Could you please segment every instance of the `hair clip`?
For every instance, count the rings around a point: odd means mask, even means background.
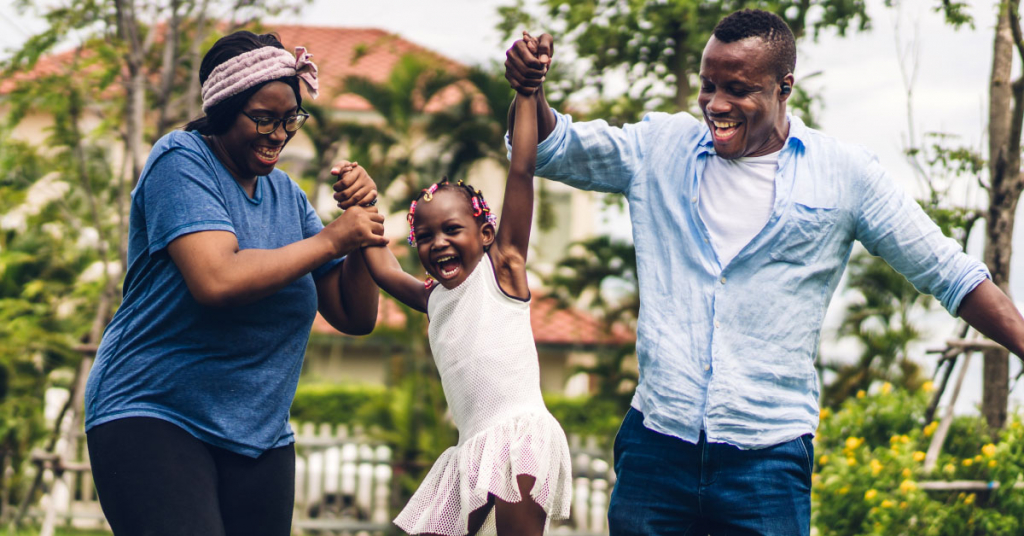
[[[410,232],[407,238],[409,245],[415,247],[416,243],[415,236],[414,226],[413,226],[415,210],[418,201],[412,200],[409,212],[407,215],[407,220],[409,224],[410,228]]]
[[[426,290],[429,290],[433,288],[437,283],[438,282],[431,277],[428,277],[424,282],[424,286]]]

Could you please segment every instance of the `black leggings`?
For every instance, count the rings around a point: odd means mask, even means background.
[[[295,453],[293,445],[272,449],[255,459],[204,443],[179,427],[159,419],[134,417],[116,420],[95,427],[87,433],[93,476],[103,511],[116,536],[286,536],[290,534],[294,501]]]

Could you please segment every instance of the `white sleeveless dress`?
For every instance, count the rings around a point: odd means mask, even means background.
[[[468,534],[468,515],[485,504],[490,493],[507,502],[522,501],[515,475],[526,474],[537,478],[530,495],[547,513],[547,520],[568,518],[572,494],[571,459],[565,435],[556,419],[547,411],[541,395],[538,357],[531,328],[529,302],[510,297],[500,290],[489,255],[485,253],[475,269],[460,286],[450,290],[438,285],[428,298],[429,340],[451,414],[459,432],[459,443],[443,452],[394,523],[409,534],[425,533],[458,536]]]

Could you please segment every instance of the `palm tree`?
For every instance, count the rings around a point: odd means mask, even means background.
[[[492,159],[503,162],[507,159],[504,138],[508,125],[507,109],[515,93],[498,71],[496,65],[490,68],[472,67],[466,72],[465,79],[468,85],[462,85],[463,98],[455,105],[432,115],[426,131],[431,137],[444,140],[449,156],[445,171],[450,178],[463,178],[472,164],[481,159]]]
[[[385,121],[383,125],[372,127],[376,132],[370,136],[369,129],[363,140],[378,140],[363,146],[369,154],[374,146],[379,150],[380,158],[374,161],[379,168],[374,176],[382,190],[394,180],[401,180],[405,183],[408,196],[422,188],[425,182],[434,182],[434,176],[428,181],[420,180],[422,175],[438,169],[437,161],[426,161],[417,154],[420,149],[432,141],[423,124],[427,119],[425,112],[427,106],[439,93],[458,81],[458,77],[433,57],[422,54],[406,54],[400,58],[386,81],[379,83],[362,76],[350,76],[345,79],[345,90],[364,98]],[[408,199],[395,200],[395,206],[401,206]]]

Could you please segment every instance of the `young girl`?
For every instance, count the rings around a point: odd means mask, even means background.
[[[363,253],[372,276],[381,288],[410,307],[429,314],[429,340],[452,416],[460,433],[458,445],[445,450],[394,523],[410,534],[475,535],[493,508],[498,535],[541,535],[551,519],[567,519],[571,497],[571,463],[564,431],[545,407],[540,391],[538,359],[530,323],[529,292],[525,267],[533,210],[533,175],[537,146],[536,103],[532,96],[518,95],[511,163],[500,224],[497,228],[481,193],[462,183],[440,182],[423,191],[413,204],[408,215],[411,228],[409,240],[431,278],[425,284],[403,271],[387,247],[367,247]]]

